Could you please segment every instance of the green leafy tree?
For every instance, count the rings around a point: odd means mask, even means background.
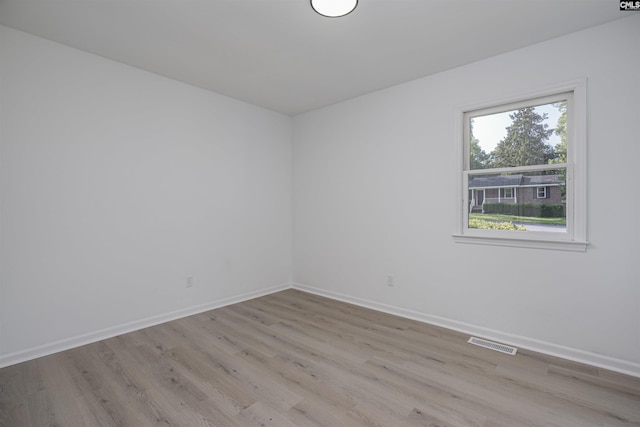
[[[555,153],[555,157],[548,162],[551,163],[566,163],[567,159],[567,101],[562,101],[553,105],[558,109],[561,114],[559,117],[554,133],[560,137],[560,142],[556,144],[554,149]]]
[[[557,108],[561,114],[560,114],[554,133],[560,137],[560,142],[555,145],[555,157],[549,160],[550,164],[567,163],[567,101],[562,101],[553,105]],[[561,188],[561,196],[563,200],[566,200],[566,170],[562,169],[557,172],[562,183]]]
[[[484,151],[479,145],[479,141],[473,134],[473,121],[471,121],[470,126],[470,167],[472,170],[489,168],[491,163],[491,156]]]
[[[544,121],[548,118],[546,113],[541,115],[536,112],[534,107],[527,107],[517,110],[508,116],[512,119],[512,124],[506,128],[507,134],[504,139],[499,142],[492,154],[493,158],[492,167],[510,167],[547,164],[554,156],[554,149],[546,143],[553,132]]]

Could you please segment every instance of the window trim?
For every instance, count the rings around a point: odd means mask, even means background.
[[[455,181],[457,198],[456,207],[456,224],[453,236],[455,242],[462,243],[559,250],[585,252],[588,244],[587,235],[587,176],[586,172],[587,160],[586,96],[587,79],[583,78],[502,99],[456,109],[455,122]],[[468,185],[464,185],[464,179],[468,183],[469,168],[469,145],[466,141],[469,130],[466,118],[472,117],[476,111],[480,115],[490,114],[492,110],[498,112],[519,108],[518,104],[536,102],[545,98],[554,99],[557,95],[572,93],[571,105],[568,110],[569,120],[567,143],[567,164],[542,165],[522,168],[545,169],[550,167],[567,168],[567,233],[528,232],[524,235],[518,231],[468,229],[468,213],[465,207],[468,199]],[[503,168],[512,172],[513,168]],[[513,109],[511,104],[517,104]],[[501,171],[496,167],[495,172]]]

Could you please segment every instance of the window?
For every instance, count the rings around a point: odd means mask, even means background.
[[[537,198],[540,199],[546,199],[547,197],[547,187],[537,187]]]
[[[526,96],[459,110],[458,179],[459,196],[456,232],[454,236],[457,242],[504,245],[578,251],[586,251],[586,81],[581,80]]]

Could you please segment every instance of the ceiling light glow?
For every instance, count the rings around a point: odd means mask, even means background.
[[[319,14],[326,17],[340,17],[348,14],[354,10],[358,4],[358,0],[310,0],[312,8]]]

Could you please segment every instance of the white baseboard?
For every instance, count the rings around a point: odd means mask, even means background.
[[[299,290],[383,312],[472,335],[553,356],[605,369],[640,378],[640,364],[564,346],[474,325],[442,317],[406,309],[399,307],[351,296],[298,283],[293,283],[292,287]]]
[[[192,315],[255,298],[291,288],[292,283],[285,283],[275,286],[220,299],[162,314],[110,327],[93,332],[57,341],[20,351],[0,356],[0,368],[12,365],[74,348],[145,328]]]
[[[233,304],[292,288],[318,295],[437,326],[546,354],[602,368],[640,378],[640,364],[568,347],[453,320],[361,298],[351,296],[298,283],[284,283],[279,285],[229,297],[155,316],[150,317],[85,334],[0,356],[0,368],[12,365],[81,346],[126,333]]]

